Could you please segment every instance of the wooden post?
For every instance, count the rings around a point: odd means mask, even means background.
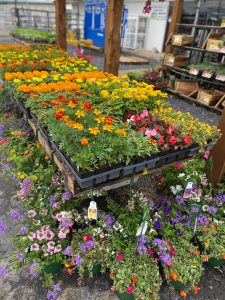
[[[175,0],[174,2],[172,11],[171,16],[171,20],[168,32],[167,39],[168,40],[173,34],[176,30],[176,24],[180,22],[181,17],[183,10],[183,6],[184,0]],[[165,53],[170,53],[171,51],[171,47],[169,43],[168,45],[166,45]]]
[[[119,65],[120,52],[121,42],[121,26],[122,12],[124,0],[108,0],[107,10],[106,29],[105,43],[104,52],[104,71],[107,72],[115,74],[113,75],[118,75]]]
[[[67,50],[67,25],[66,6],[66,0],[55,0],[56,21],[56,31],[57,39],[56,37],[57,42],[57,46],[65,50]]]
[[[215,145],[211,152],[210,156],[213,158],[213,167],[212,178],[211,178],[211,174],[207,174],[210,176],[207,176],[213,180],[211,181],[215,184],[216,184],[221,181],[222,178],[225,173],[225,107],[224,107],[222,115],[218,128],[221,130],[222,136]]]

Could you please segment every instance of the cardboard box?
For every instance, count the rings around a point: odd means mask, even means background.
[[[205,104],[210,105],[214,105],[221,99],[224,94],[224,93],[218,90],[199,90],[197,98],[197,102],[198,101]]]
[[[183,79],[176,79],[175,84],[175,91],[182,94],[187,95],[188,95],[195,91],[199,89],[198,81],[189,80]]]

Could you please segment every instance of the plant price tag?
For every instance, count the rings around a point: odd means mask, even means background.
[[[143,221],[137,231],[136,236],[139,236],[145,234],[147,230],[148,224],[148,222],[147,221]]]
[[[187,199],[191,197],[191,195],[193,187],[193,183],[192,182],[188,182],[188,183],[185,189],[184,193],[183,198]]]
[[[204,71],[202,75],[202,77],[209,78],[213,77],[212,76],[212,73],[211,73]]]
[[[91,201],[88,209],[88,218],[91,219],[95,219],[96,221],[97,217],[97,206],[95,201]]]
[[[216,80],[225,81],[225,75],[219,74],[216,76]]]
[[[191,68],[189,72],[189,74],[196,75],[198,74],[199,70],[195,68]]]

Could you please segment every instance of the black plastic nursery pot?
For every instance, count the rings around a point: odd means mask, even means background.
[[[225,259],[220,259],[212,257],[211,259],[210,257],[207,263],[207,265],[209,265],[211,267],[217,267],[221,266],[225,264]]]
[[[133,294],[129,294],[126,292],[120,293],[122,292],[116,291],[115,292],[119,298],[119,299],[124,300],[135,300],[135,298]]]

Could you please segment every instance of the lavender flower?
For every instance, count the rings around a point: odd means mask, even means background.
[[[167,253],[166,252],[162,253],[159,257],[160,261],[161,261],[166,265],[172,265],[172,261],[171,256]]]
[[[10,164],[7,163],[3,165],[2,168],[3,169],[9,172],[12,168]]]
[[[16,219],[20,218],[22,214],[21,213],[19,210],[15,209],[16,210],[12,210],[9,214],[12,219]]]
[[[62,198],[63,202],[71,200],[73,196],[72,193],[67,191],[68,192],[64,192],[62,196]]]
[[[26,226],[22,226],[20,229],[20,234],[21,236],[25,236],[28,231],[28,228]]]
[[[110,227],[114,222],[114,219],[110,216],[108,215],[104,215],[103,217],[105,221],[104,225],[102,226],[106,227]]]
[[[91,240],[90,240],[86,242],[85,243],[80,245],[80,248],[82,252],[90,252],[95,246],[94,242]]]
[[[0,234],[6,233],[5,232],[7,227],[5,223],[1,220],[0,221]]]
[[[209,224],[209,220],[208,220],[207,216],[205,216],[201,214],[198,216],[198,221],[200,225],[204,225],[202,224],[208,225]]]
[[[33,186],[32,182],[28,179],[26,177],[20,185],[20,190],[18,195],[22,200],[29,196],[32,192],[33,188]]]
[[[19,263],[22,263],[24,260],[24,254],[19,254],[21,253],[17,254],[17,259]]]
[[[63,254],[64,254],[68,256],[70,256],[72,254],[71,247],[72,246],[68,246],[64,249]]]
[[[4,277],[6,274],[6,269],[2,267],[0,267],[0,278]]]
[[[49,199],[49,204],[52,206],[56,203],[57,199],[57,197],[53,196],[52,195]]]
[[[142,255],[148,252],[146,251],[148,250],[146,246],[147,242],[146,239],[146,235],[141,235],[139,239],[139,243],[137,247],[137,251],[139,255]]]
[[[213,198],[215,199],[213,199],[215,203],[219,206],[222,206],[225,202],[225,195],[221,193],[219,193]]]
[[[29,275],[33,278],[37,278],[38,276],[37,267],[38,269],[39,264],[35,262],[31,264],[29,268]]]
[[[50,300],[56,300],[58,296],[62,289],[60,285],[58,284],[53,285],[51,288],[53,289],[49,291],[48,291],[47,295],[47,299]]]
[[[78,255],[74,256],[74,263],[76,263],[78,265],[82,265],[82,261],[81,256],[80,254],[76,254]]]
[[[208,206],[207,211],[211,214],[215,214],[218,210],[218,208],[212,206]]]

